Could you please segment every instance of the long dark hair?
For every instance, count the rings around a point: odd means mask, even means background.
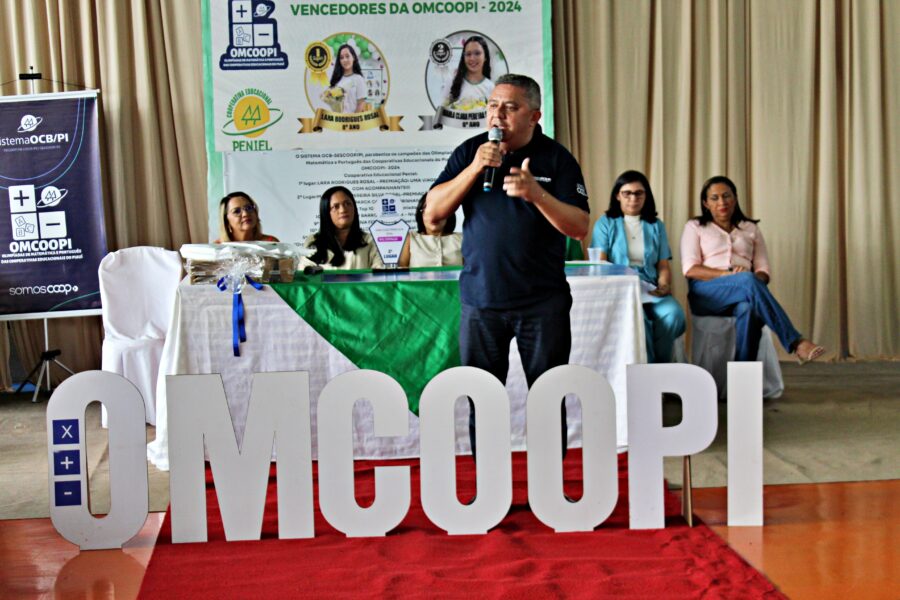
[[[344,75],[343,68],[340,63],[340,55],[343,49],[348,49],[353,57],[353,65],[352,69],[354,74],[362,75],[361,69],[357,55],[354,49],[348,44],[344,44],[339,47],[335,57],[335,66],[330,81],[330,87],[334,87]]]
[[[648,180],[644,174],[635,170],[628,170],[619,175],[615,182],[611,192],[609,206],[605,213],[607,217],[612,218],[622,217],[623,213],[618,195],[624,185],[632,183],[640,183],[643,187],[645,191],[645,199],[640,216],[642,220],[654,224],[657,220],[657,213],[654,196]]]
[[[424,221],[424,214],[426,203],[427,193],[422,195],[422,196],[416,207],[415,215],[417,226],[417,232],[420,234],[426,234],[427,232]],[[446,220],[441,233],[445,235],[452,233],[455,229],[456,223],[456,218],[455,213],[451,213],[449,217]]]
[[[344,251],[353,251],[367,245],[363,237],[363,233],[360,227],[359,214],[356,201],[351,191],[343,186],[334,186],[327,189],[321,197],[319,211],[320,220],[319,231],[314,237],[313,246],[317,251],[309,258],[318,265],[327,261],[329,249],[333,255],[330,264],[336,267],[343,265],[345,261]],[[344,246],[340,245],[337,236],[337,232],[331,217],[330,202],[332,196],[339,191],[344,192],[354,205],[354,218]]]
[[[476,42],[480,44],[483,50],[485,57],[484,63],[482,67],[482,75],[486,78],[490,79],[491,73],[490,54],[486,40],[482,37],[477,35],[471,37],[464,41],[459,63],[450,90],[448,101],[451,103],[456,101],[459,97],[464,76],[467,72],[467,68],[465,62],[465,49],[468,44],[472,42]]]
[[[700,225],[704,226],[714,220],[710,210],[705,205],[709,189],[716,184],[726,184],[731,190],[735,199],[735,208],[731,218],[731,225],[736,227],[743,221],[748,221],[754,223],[758,223],[760,219],[752,219],[746,216],[742,211],[739,204],[737,191],[734,182],[727,177],[722,175],[709,178],[702,186],[700,196],[701,214],[693,218],[698,221]]]

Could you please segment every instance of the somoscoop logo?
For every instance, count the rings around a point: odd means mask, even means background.
[[[75,285],[66,283],[62,284],[55,284],[39,286],[32,286],[12,287],[8,289],[11,296],[28,295],[38,295],[59,294],[66,295],[77,292],[79,288]]]

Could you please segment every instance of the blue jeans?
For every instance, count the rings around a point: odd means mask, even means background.
[[[675,340],[685,332],[685,314],[677,300],[671,296],[664,296],[657,302],[643,304],[645,331],[647,354],[649,363],[670,363],[672,358],[672,347]]]
[[[461,365],[485,369],[505,384],[509,365],[509,352],[511,340],[515,337],[529,389],[537,378],[551,368],[568,363],[571,346],[570,310],[573,298],[568,294],[560,294],[549,299],[521,309],[498,310],[477,308],[463,304],[461,308],[460,331],[459,337]],[[470,401],[469,433],[472,450],[475,456],[475,418],[474,407]],[[564,454],[567,447],[565,402],[561,402],[562,445]]]
[[[787,351],[792,352],[802,335],[794,328],[788,316],[771,293],[766,284],[749,272],[741,272],[707,281],[689,280],[689,302],[692,313],[701,316],[734,316],[736,320],[736,344],[735,361],[756,361],[762,329],[765,324],[775,333],[782,345]]]

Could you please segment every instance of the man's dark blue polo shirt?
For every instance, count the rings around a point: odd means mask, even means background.
[[[462,249],[464,266],[460,279],[460,294],[463,303],[477,308],[500,309],[516,309],[536,304],[557,294],[570,294],[564,271],[566,239],[540,212],[533,204],[519,198],[509,197],[502,188],[503,179],[513,167],[520,167],[525,158],[531,158],[530,170],[541,186],[550,194],[561,201],[589,212],[587,193],[581,169],[574,157],[560,144],[543,134],[538,124],[530,142],[525,146],[506,155],[501,166],[496,169],[493,192],[483,192],[480,180],[473,185],[463,201],[464,220]],[[468,140],[455,149],[443,171],[432,187],[453,179],[471,164],[479,147],[487,141],[487,131]]]

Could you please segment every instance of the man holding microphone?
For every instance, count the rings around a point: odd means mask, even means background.
[[[488,103],[487,123],[497,141],[490,141],[488,132],[475,136],[457,147],[426,197],[425,222],[438,222],[452,214],[461,204],[465,215],[462,250],[464,267],[460,276],[461,314],[460,339],[461,364],[481,368],[506,382],[510,341],[516,338],[528,386],[549,368],[568,363],[571,341],[569,313],[572,300],[564,269],[566,236],[581,240],[589,231],[588,198],[581,169],[574,157],[562,146],[540,131],[540,87],[528,76],[508,74],[498,78]],[[470,402],[470,439],[475,453],[475,427],[474,410]],[[565,408],[562,404],[563,452],[566,446]]]

